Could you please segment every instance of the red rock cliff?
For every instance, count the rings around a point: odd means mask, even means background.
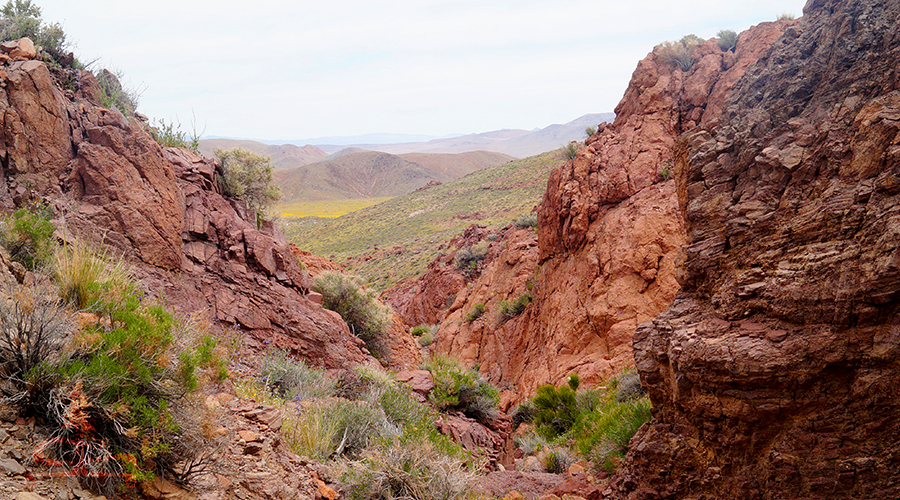
[[[742,34],[735,52],[723,52],[713,40],[699,45],[695,65],[686,73],[664,58],[658,49],[638,64],[613,124],[604,124],[573,160],[553,172],[539,210],[538,232],[508,231],[502,240],[493,244],[483,273],[470,287],[463,290],[445,317],[437,338],[436,349],[480,366],[482,373],[507,390],[507,402],[527,398],[541,383],[558,382],[575,370],[587,384],[603,380],[632,363],[632,336],[638,324],[651,320],[670,303],[679,287],[674,278],[677,254],[686,237],[677,201],[675,181],[667,180],[677,136],[689,128],[718,119],[725,99],[737,81],[783,32],[788,23],[765,23]],[[510,301],[527,292],[530,283],[534,301],[523,314],[502,324],[496,317],[502,300]],[[464,319],[476,303],[485,303],[487,312],[483,318],[469,323]]]
[[[89,72],[69,70],[70,88],[60,88],[44,63],[27,58],[0,66],[0,204],[7,210],[32,200],[42,199],[51,203],[67,236],[109,244],[135,265],[135,272],[150,295],[163,296],[172,305],[187,312],[201,312],[216,320],[240,326],[248,335],[250,346],[271,343],[290,349],[318,365],[334,367],[372,360],[362,349],[362,342],[350,334],[344,321],[307,299],[308,281],[280,232],[272,226],[257,229],[254,215],[248,213],[242,203],[224,198],[217,184],[215,165],[180,149],[162,149],[137,121],[98,106],[96,81]]]
[[[632,440],[630,455],[608,493],[617,498],[644,499],[668,498],[751,499],[811,498],[900,499],[900,314],[900,5],[895,1],[811,0],[799,25],[790,27],[766,55],[749,68],[725,106],[721,120],[691,131],[678,141],[675,173],[688,236],[680,295],[663,314],[639,328],[633,343],[637,367],[654,404],[653,421]]]

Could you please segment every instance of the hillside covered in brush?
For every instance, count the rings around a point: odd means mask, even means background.
[[[513,161],[475,172],[454,181],[422,189],[335,219],[304,218],[300,219],[284,218],[282,224],[285,234],[301,249],[348,264],[350,270],[360,275],[377,288],[385,289],[403,278],[424,272],[427,263],[433,260],[444,244],[471,224],[489,225],[506,224],[525,214],[529,214],[542,197],[551,171],[565,161],[563,154],[558,150],[532,157]]]

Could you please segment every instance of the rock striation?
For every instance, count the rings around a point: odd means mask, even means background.
[[[900,76],[900,5],[891,1],[811,0],[803,14],[736,83],[719,120],[710,120],[680,137],[674,158],[677,192],[688,235],[680,279],[682,291],[665,312],[639,328],[633,340],[636,365],[653,402],[653,420],[632,439],[630,455],[606,494],[614,498],[645,499],[670,498],[723,499],[827,498],[900,498],[900,404],[896,395],[900,380]]]
[[[134,272],[150,295],[161,297],[186,313],[204,313],[210,320],[233,325],[249,335],[247,345],[252,348],[270,344],[286,348],[316,365],[335,367],[372,361],[360,340],[351,334],[343,321],[310,299],[308,279],[281,233],[271,223],[257,227],[255,215],[241,202],[222,196],[216,164],[180,149],[163,149],[151,138],[143,123],[99,106],[97,81],[89,72],[68,69],[64,80],[55,77],[43,62],[36,61],[28,43],[20,40],[0,47],[7,58],[0,58],[0,194],[0,207],[8,210],[35,201],[49,202],[57,215],[61,238],[78,238],[109,246],[134,265]]]
[[[538,231],[509,229],[490,249],[480,276],[460,292],[452,306],[437,318],[443,321],[436,339],[437,350],[481,367],[482,373],[505,390],[504,401],[508,405],[527,397],[541,384],[561,382],[570,372],[578,372],[586,384],[596,383],[632,364],[632,337],[638,325],[652,319],[669,305],[679,288],[675,275],[680,247],[687,241],[674,182],[670,177],[675,167],[673,154],[678,136],[698,125],[720,121],[723,104],[741,78],[793,22],[763,23],[740,35],[735,51],[722,51],[714,39],[703,43],[696,49],[694,65],[686,72],[679,68],[658,48],[638,64],[612,124],[602,124],[575,157],[553,172],[538,211]],[[521,315],[504,322],[496,316],[503,300],[511,301],[529,292],[534,300]],[[415,286],[429,294],[415,304],[435,304],[447,290],[421,281]],[[452,277],[437,264],[428,270],[436,282],[452,284]],[[481,319],[466,322],[466,317],[477,303],[483,303],[487,312]],[[424,310],[408,310],[417,320],[428,318]]]

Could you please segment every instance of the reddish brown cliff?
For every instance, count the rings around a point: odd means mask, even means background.
[[[135,273],[150,294],[163,297],[173,306],[188,312],[202,312],[212,319],[239,326],[248,336],[250,347],[269,343],[288,348],[318,365],[334,367],[371,360],[341,319],[308,299],[308,281],[280,231],[270,225],[257,229],[254,214],[248,213],[243,203],[224,198],[216,181],[216,165],[180,149],[161,149],[138,121],[98,106],[96,81],[89,72],[69,70],[68,88],[61,88],[44,63],[33,60],[15,60],[0,67],[0,204],[7,210],[37,198],[51,203],[66,238],[76,237],[110,245],[135,265]]]
[[[618,498],[776,499],[789,498],[900,498],[900,398],[900,154],[900,6],[896,1],[814,0],[806,4],[805,15],[739,80],[719,122],[692,131],[679,140],[676,156],[678,195],[689,235],[681,280],[683,290],[664,314],[639,328],[634,340],[636,365],[653,401],[653,420],[631,441],[631,454],[608,492]]]
[[[791,23],[763,23],[742,34],[735,52],[723,52],[713,39],[698,46],[695,64],[685,73],[657,49],[638,64],[613,124],[603,124],[574,158],[552,173],[539,211],[538,233],[509,230],[492,248],[480,277],[460,294],[443,319],[435,348],[481,367],[481,372],[505,389],[508,402],[524,399],[540,384],[559,381],[575,370],[587,384],[601,380],[632,364],[632,336],[638,324],[651,320],[670,303],[679,287],[674,277],[678,250],[686,239],[673,182],[670,177],[675,139],[688,128],[718,120],[723,101],[739,79]],[[512,301],[529,290],[534,300],[522,314],[504,323],[496,318],[502,300]],[[470,322],[465,319],[476,303],[485,303],[485,317]]]

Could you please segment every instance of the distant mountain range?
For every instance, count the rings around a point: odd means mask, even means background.
[[[322,137],[313,139],[284,141],[281,145],[270,144],[277,141],[256,141],[218,138],[201,140],[201,152],[212,157],[212,150],[218,148],[227,149],[239,147],[270,156],[273,164],[277,170],[293,168],[322,160],[330,154],[340,153],[349,147],[356,148],[351,151],[368,150],[394,154],[415,153],[457,153],[477,151],[488,151],[501,153],[520,158],[531,156],[556,149],[572,141],[583,140],[585,128],[615,119],[613,113],[587,114],[565,124],[556,124],[537,130],[506,129],[481,133],[431,139],[427,136],[400,134],[369,134],[358,136],[334,137]]]

